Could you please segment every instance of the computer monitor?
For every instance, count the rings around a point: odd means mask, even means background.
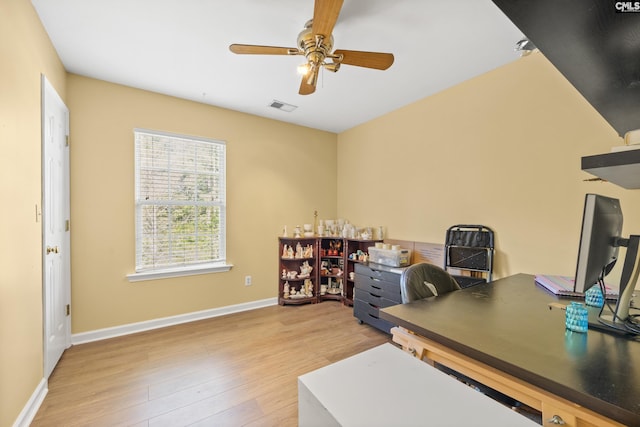
[[[619,200],[595,194],[587,194],[585,200],[582,225],[575,280],[574,290],[583,293],[597,283],[605,293],[604,278],[613,268],[617,260],[619,247],[623,245],[627,248],[619,285],[619,297],[614,310],[607,303],[598,316],[598,324],[589,324],[602,329],[636,335],[640,334],[640,324],[633,319],[629,314],[633,292],[640,273],[640,235],[631,235],[628,239],[621,236],[623,217]]]
[[[595,194],[586,194],[585,199],[574,286],[574,291],[583,293],[601,280],[611,271],[615,264],[618,256],[619,241],[621,237],[623,218],[619,200]]]

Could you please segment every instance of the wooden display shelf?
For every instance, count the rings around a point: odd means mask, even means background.
[[[304,304],[313,303],[314,304],[318,302],[316,296],[312,297],[298,298],[288,298],[280,297],[279,300],[279,304],[282,305],[300,305]]]
[[[343,296],[340,294],[333,294],[325,293],[324,295],[320,294],[318,297],[318,299],[322,301],[327,300],[332,300],[341,301],[343,300]]]
[[[278,303],[281,305],[298,305],[318,302],[318,243],[316,237],[305,237],[297,238],[279,237],[279,258]],[[313,296],[296,298],[289,297],[285,298],[285,284],[289,284],[290,288],[301,289],[306,280],[311,280],[312,286]],[[313,253],[312,257],[307,256],[297,257],[282,256],[286,247],[296,248],[299,244],[306,251],[311,246]],[[287,273],[294,271],[301,275],[301,267],[307,262],[312,269],[310,274],[303,277],[290,278]]]

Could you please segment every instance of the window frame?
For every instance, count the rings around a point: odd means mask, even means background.
[[[226,142],[219,140],[189,135],[139,128],[135,128],[133,132],[134,140],[134,194],[135,272],[126,276],[130,282],[203,274],[229,271],[233,265],[226,260],[226,212],[227,208],[226,199]],[[140,234],[142,226],[139,222],[140,215],[139,211],[144,204],[140,202],[139,190],[140,186],[140,165],[138,159],[138,144],[137,140],[138,134],[147,134],[153,137],[174,138],[186,141],[215,144],[223,147],[223,153],[222,170],[220,174],[222,182],[219,186],[223,191],[222,200],[210,204],[210,206],[220,206],[221,218],[220,235],[218,239],[221,255],[220,259],[189,264],[177,264],[144,268],[139,268],[138,261],[141,238]],[[195,203],[191,206],[197,207],[199,205]]]

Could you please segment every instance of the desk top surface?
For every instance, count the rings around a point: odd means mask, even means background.
[[[607,333],[591,330],[584,334],[565,331],[563,310],[549,310],[548,304],[555,301],[567,304],[572,300],[560,299],[535,284],[533,275],[519,274],[485,284],[479,285],[433,298],[382,309],[379,314],[382,318],[527,382],[627,425],[640,425],[640,342]]]

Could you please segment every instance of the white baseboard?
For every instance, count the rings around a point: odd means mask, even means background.
[[[12,427],[28,427],[35,417],[48,391],[48,381],[44,377],[40,382],[25,406],[14,423]]]
[[[277,298],[271,298],[234,305],[169,317],[156,319],[109,328],[75,334],[72,334],[71,341],[74,345],[96,341],[140,332],[204,319],[270,306],[277,304]]]

